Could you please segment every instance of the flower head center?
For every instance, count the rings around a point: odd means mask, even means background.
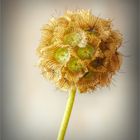
[[[62,63],[66,62],[69,56],[68,49],[66,48],[58,48],[56,51],[54,56],[57,62]]]
[[[67,44],[73,46],[73,47],[78,46],[79,43],[81,42],[82,38],[81,34],[77,32],[72,32],[74,33],[67,34],[64,38],[64,44]]]
[[[77,53],[78,55],[81,59],[90,59],[92,56],[95,50],[94,49],[91,45],[87,45],[86,47],[82,48],[78,48],[78,49]]]
[[[82,70],[83,66],[79,63],[77,58],[72,58],[68,63],[68,69],[73,72],[78,72]]]

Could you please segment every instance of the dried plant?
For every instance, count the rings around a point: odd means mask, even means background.
[[[59,88],[67,91],[73,88],[73,87],[79,91],[79,93],[87,93],[94,90],[99,87],[107,86],[110,84],[112,77],[120,68],[122,55],[118,50],[122,43],[122,35],[117,31],[112,29],[112,21],[109,19],[104,19],[97,17],[92,14],[90,10],[78,10],[74,11],[68,11],[61,17],[55,19],[51,19],[49,23],[45,25],[42,29],[42,36],[40,45],[37,49],[40,59],[39,65],[41,69],[43,75],[48,79],[52,80]]]

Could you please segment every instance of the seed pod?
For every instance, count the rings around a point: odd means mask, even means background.
[[[119,32],[112,29],[112,25],[111,20],[105,19],[100,18],[92,15],[91,11],[87,10],[77,10],[75,11],[68,11],[61,17],[55,19],[51,19],[49,23],[43,27],[42,31],[42,35],[40,44],[37,50],[40,59],[40,63],[39,65],[44,76],[49,79],[53,81],[60,89],[68,90],[74,85],[78,89],[80,93],[86,93],[90,91],[94,90],[98,87],[108,86],[110,84],[112,76],[120,69],[121,61],[122,63],[121,53],[118,52],[118,48],[121,46],[122,40],[122,36]]]

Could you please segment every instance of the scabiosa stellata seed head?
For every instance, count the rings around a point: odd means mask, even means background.
[[[112,24],[111,20],[107,19],[103,19],[92,15],[91,11],[87,10],[78,10],[74,11],[68,11],[61,17],[55,19],[51,19],[49,23],[44,26],[42,30],[42,36],[40,45],[37,49],[40,59],[39,65],[42,71],[42,74],[47,78],[54,81],[57,86],[62,89],[68,90],[74,85],[78,89],[80,93],[85,93],[94,90],[98,87],[106,86],[110,84],[112,77],[120,68],[121,62],[121,58],[122,56],[118,49],[121,45],[122,41],[122,35],[117,31],[112,29]]]

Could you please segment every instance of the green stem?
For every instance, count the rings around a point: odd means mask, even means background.
[[[75,97],[76,92],[76,88],[74,87],[73,87],[70,92],[69,95],[69,96],[66,107],[62,122],[61,121],[61,126],[59,131],[57,140],[64,140],[65,135],[68,124],[72,109]]]

